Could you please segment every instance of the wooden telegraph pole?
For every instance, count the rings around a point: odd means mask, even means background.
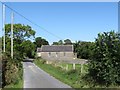
[[[12,11],[11,16],[11,56],[13,59],[13,27],[14,19],[13,21],[14,17],[14,13]]]
[[[2,7],[3,11],[2,10],[3,15],[2,19],[3,17],[2,25],[3,23],[3,29],[2,27],[3,31],[3,34],[4,32],[3,37],[3,52],[5,52],[5,5],[3,3]]]

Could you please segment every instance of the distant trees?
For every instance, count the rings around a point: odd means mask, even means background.
[[[77,57],[79,58],[86,59],[91,59],[92,57],[92,55],[94,47],[94,42],[90,42],[80,41],[77,42],[77,41],[73,44],[74,46],[74,52],[77,53]]]
[[[53,42],[52,46],[53,45],[72,45],[72,43],[70,39],[65,39],[64,42],[61,40],[60,40],[57,42]]]
[[[49,45],[49,42],[45,39],[41,37],[37,37],[36,39],[35,37],[35,42],[33,43],[37,46],[35,47],[41,47],[43,45]]]
[[[30,58],[34,58],[35,52],[35,44],[30,41],[31,40],[25,40],[27,41],[23,41],[21,45],[23,49],[23,52],[24,56],[28,56]]]
[[[72,43],[70,39],[66,39],[65,41],[64,39],[64,45],[72,45]]]
[[[61,40],[59,40],[58,43],[59,45],[63,45],[63,41]]]
[[[53,45],[59,45],[59,43],[57,42],[53,42],[52,46]]]
[[[53,42],[52,46],[53,45],[63,45],[64,44],[62,40],[57,41],[59,42]]]

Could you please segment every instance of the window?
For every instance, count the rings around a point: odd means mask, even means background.
[[[66,53],[64,51],[64,57]]]
[[[51,56],[51,52],[49,52],[48,54],[49,58]]]
[[[56,51],[56,56],[57,58],[58,54]]]

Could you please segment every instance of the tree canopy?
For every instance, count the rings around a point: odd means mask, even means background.
[[[49,45],[49,42],[45,39],[41,37],[37,37],[36,39],[35,37],[35,42],[34,43],[37,47],[41,47],[43,45]]]
[[[24,55],[24,54],[26,51],[30,51],[30,50],[32,51],[33,50],[34,51],[33,47],[31,47],[32,42],[31,44],[30,41],[25,41],[28,39],[33,37],[34,39],[35,35],[35,32],[29,25],[15,24],[12,26],[14,27],[13,30],[13,39],[14,45],[13,43],[14,47],[14,54],[16,52],[20,53],[18,54],[21,55],[22,58]],[[11,24],[7,24],[5,25],[6,35],[6,48],[7,52],[11,53],[10,52],[11,48],[11,39],[10,41],[11,35]],[[31,49],[29,50],[25,50],[26,48],[24,47],[28,47],[29,45],[29,48],[27,49]],[[25,55],[29,55],[27,54],[25,54]]]
[[[57,42],[53,42],[52,46],[53,45],[72,45],[72,43],[70,39],[66,39],[63,41],[64,40],[60,40]]]
[[[70,39],[66,39],[65,41],[64,39],[64,45],[72,45],[72,43]]]
[[[93,50],[94,48],[94,44],[95,46],[94,42],[87,42],[83,41],[80,41],[76,42],[72,45],[74,45],[74,52],[77,53],[77,57],[79,58],[86,59],[91,59],[92,57]]]
[[[28,25],[26,25],[22,24],[24,25],[20,24],[14,24],[13,26],[14,28],[13,29],[13,33],[14,37],[13,35],[14,40],[19,40],[23,41],[29,38],[34,37],[35,37],[35,31]],[[8,37],[10,37],[11,31],[11,24],[7,24],[5,25],[6,35]]]

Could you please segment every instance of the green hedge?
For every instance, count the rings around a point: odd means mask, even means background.
[[[89,64],[89,76],[90,76],[92,81],[96,84],[103,85],[107,87],[111,85],[120,85],[120,34],[118,34],[113,31],[109,32],[105,32],[101,34],[98,34],[98,37],[95,42],[95,46],[93,54],[93,57]]]
[[[23,74],[22,76],[23,72],[22,69],[22,65],[20,61],[21,61],[20,58],[18,59],[19,56],[18,56],[16,61],[16,58],[12,59],[10,57],[8,53],[4,53],[2,59],[2,82],[3,80],[2,85],[3,87],[7,85],[13,84],[17,84],[18,83],[20,79],[22,79]]]

